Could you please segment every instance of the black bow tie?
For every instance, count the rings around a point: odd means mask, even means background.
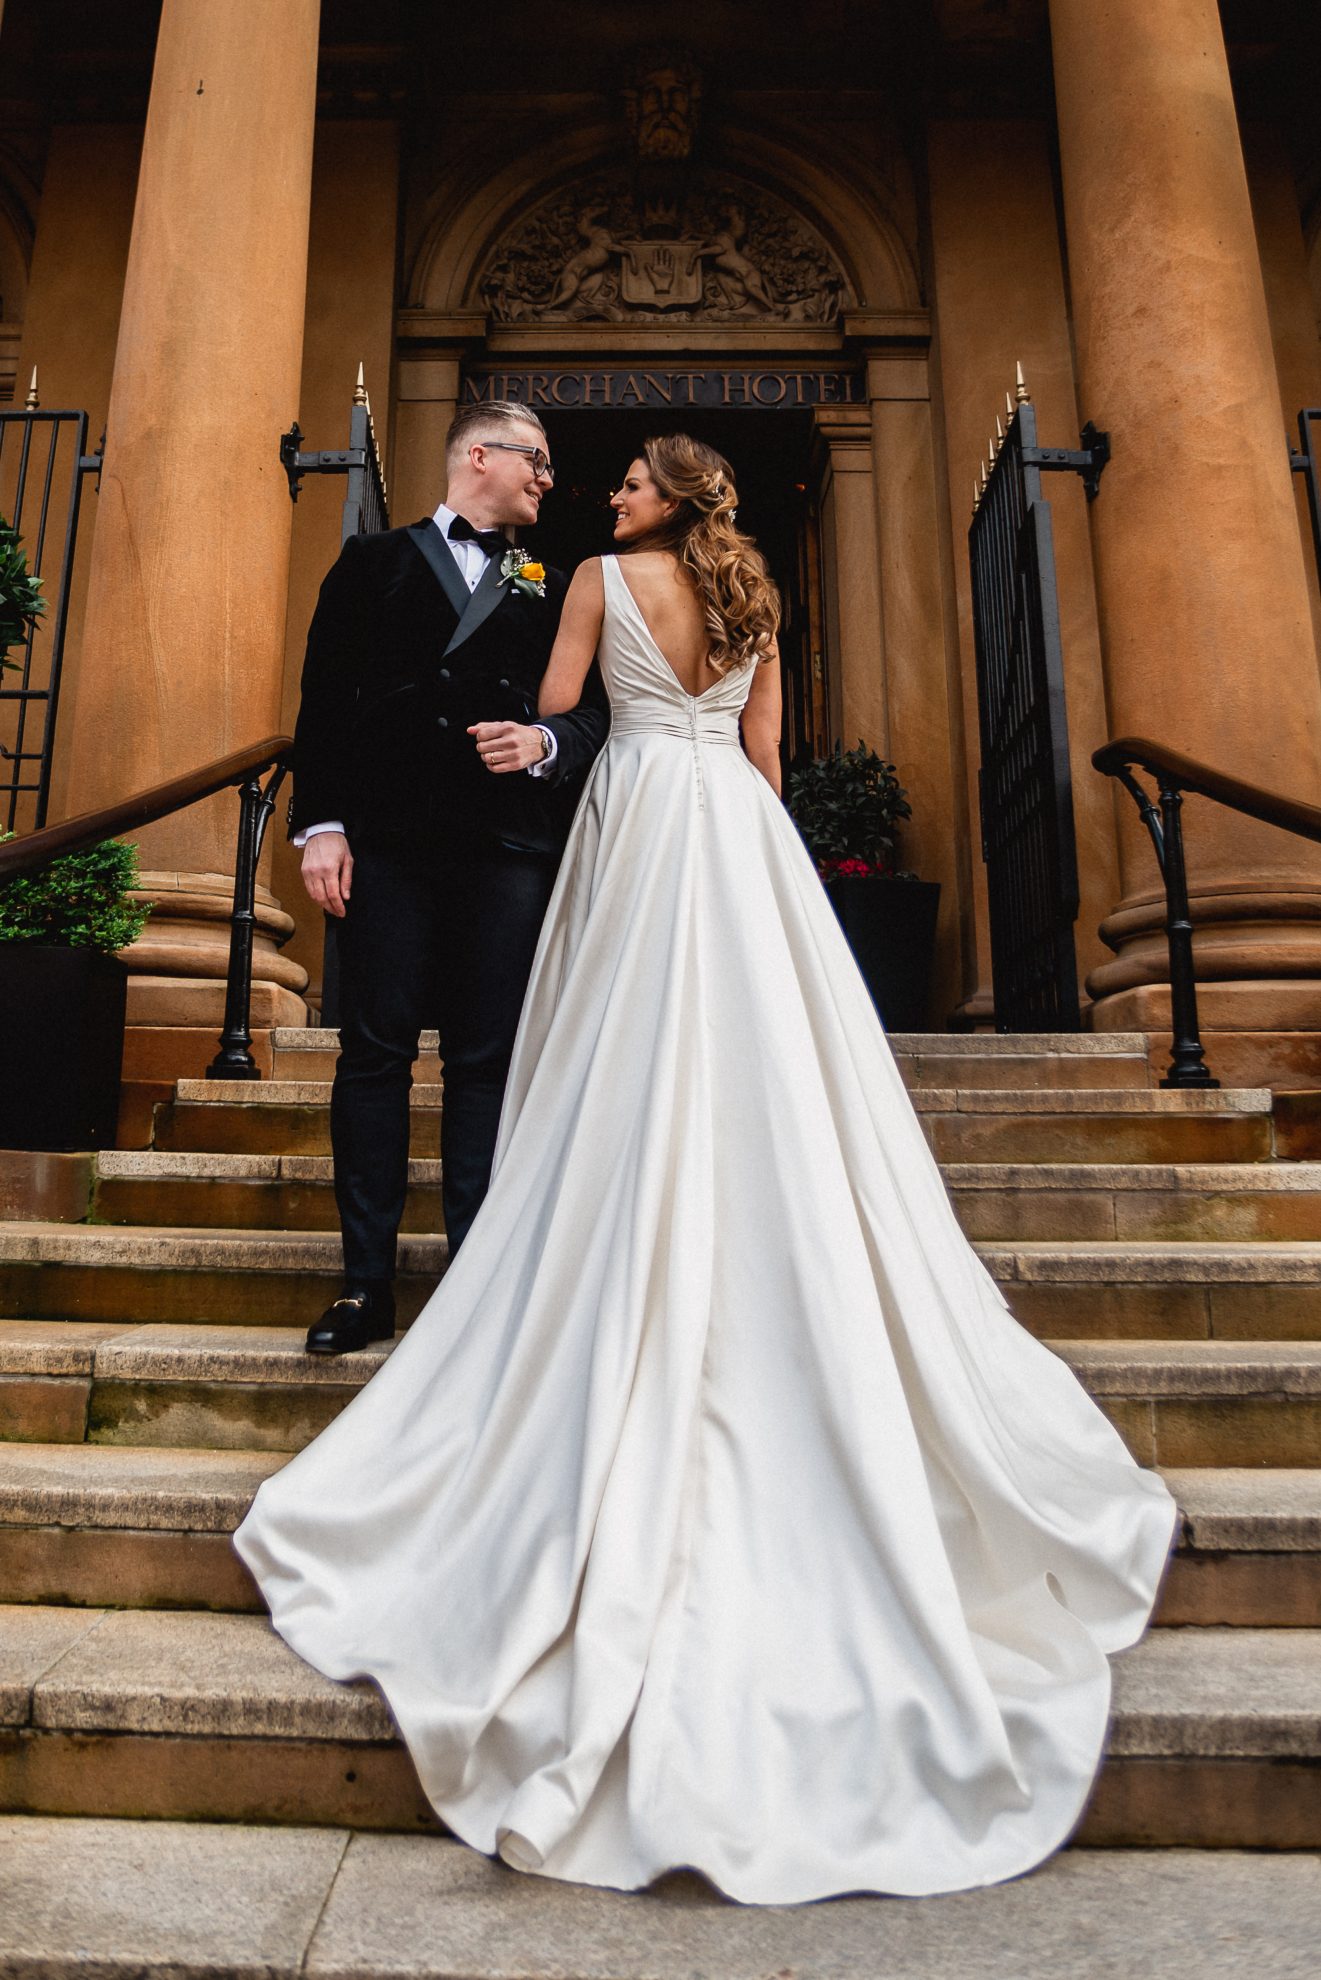
[[[447,538],[451,541],[474,541],[489,558],[499,555],[508,547],[503,531],[499,529],[478,530],[465,517],[456,514],[449,525]]]

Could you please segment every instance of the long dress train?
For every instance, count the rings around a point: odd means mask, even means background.
[[[792,1902],[848,1891],[930,1894],[999,1881],[1034,1866],[1076,1822],[1099,1760],[1109,1707],[1108,1654],[1133,1643],[1148,1620],[1175,1515],[1161,1479],[1138,1468],[1066,1366],[1020,1327],[960,1231],[859,975],[795,828],[738,745],[746,671],[690,697],[660,652],[615,560],[607,557],[601,659],[614,725],[584,793],[540,941],[511,1070],[491,1192],[461,1252],[419,1319],[347,1411],[262,1488],[235,1541],[292,1649],[331,1678],[372,1677],[386,1696],[430,1801],[458,1836],[526,1871],[630,1889],[686,1864],[741,1901]]]

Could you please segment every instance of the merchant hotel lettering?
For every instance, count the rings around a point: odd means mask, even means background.
[[[1136,809],[1090,759],[1111,736],[1146,736],[1285,796],[1316,803],[1321,789],[1321,605],[1298,414],[1321,405],[1321,56],[1313,10],[1198,0],[919,0],[807,10],[678,0],[650,25],[645,9],[514,2],[496,12],[395,0],[177,0],[92,10],[60,0],[4,0],[0,20],[0,411],[83,410],[88,450],[68,593],[49,820],[104,805],[291,727],[307,621],[344,526],[351,413],[360,364],[392,525],[429,515],[444,492],[443,437],[457,406],[493,396],[524,401],[548,426],[558,476],[531,548],[568,565],[608,546],[607,495],[648,433],[686,426],[735,463],[742,521],[762,544],[784,594],[785,751],[791,762],[863,741],[895,765],[912,804],[900,864],[942,888],[929,1026],[993,1022],[991,937],[979,791],[983,728],[968,528],[1020,407],[1062,472],[1045,472],[1079,907],[1073,929],[1082,1022],[1111,1030],[1160,1030],[1169,1008],[1161,878]],[[1193,797],[1184,809],[1203,1026],[1236,1083],[1301,1061],[1321,1040],[1321,848]],[[203,1065],[223,1008],[236,806],[225,793],[136,834],[155,911],[131,957],[130,1038],[157,1037],[161,1078]],[[253,1029],[304,1021],[321,997],[322,929],[303,898],[296,857],[273,830],[258,887]],[[69,468],[52,480],[48,595],[56,597]],[[14,701],[0,702],[1,773],[15,751]],[[13,447],[0,462],[0,510],[12,499]]]

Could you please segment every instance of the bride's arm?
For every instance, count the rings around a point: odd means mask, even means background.
[[[755,663],[754,679],[741,715],[742,740],[745,753],[779,797],[781,790],[781,768],[779,751],[782,715],[781,681],[778,648],[773,645],[766,660]]]
[[[600,558],[592,558],[579,567],[570,583],[552,653],[540,686],[538,707],[542,716],[564,714],[576,708],[581,700],[584,682],[599,642],[604,613],[604,586]]]

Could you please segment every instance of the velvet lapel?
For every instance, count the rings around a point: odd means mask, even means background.
[[[434,520],[428,520],[409,526],[408,532],[432,570],[454,609],[457,619],[462,620],[471,602],[471,594],[454,558]]]
[[[408,532],[434,573],[454,608],[459,621],[444,651],[448,655],[466,640],[486,619],[502,600],[501,558],[490,558],[486,570],[474,591],[470,591],[434,519],[409,526]]]
[[[502,557],[489,558],[486,571],[466,602],[466,607],[445,651],[447,655],[452,653],[482,625],[501,601],[504,595],[501,573]]]

